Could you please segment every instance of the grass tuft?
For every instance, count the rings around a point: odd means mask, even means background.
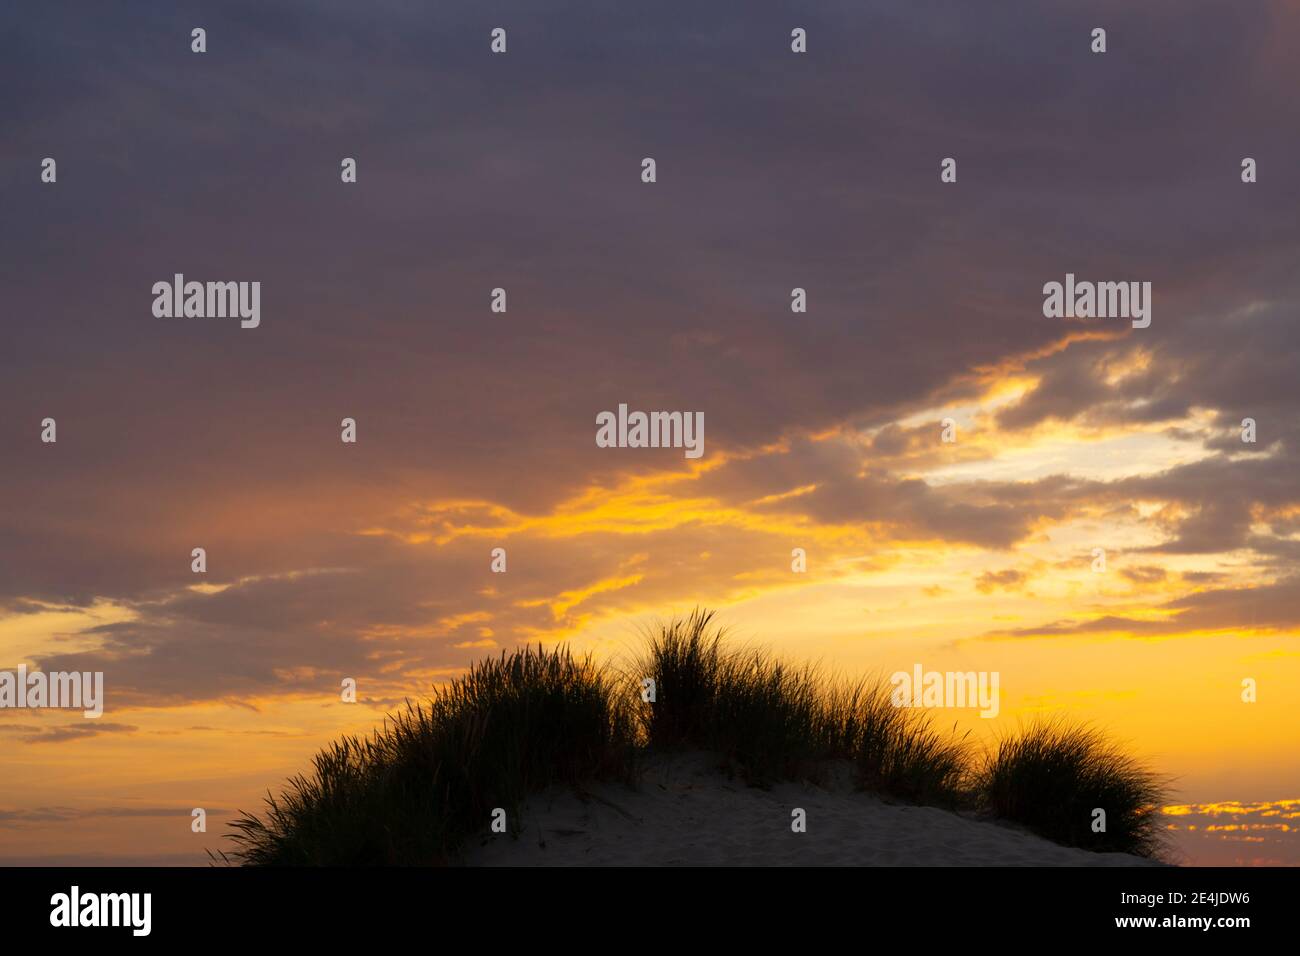
[[[1019,824],[1057,843],[1102,852],[1121,852],[1159,859],[1166,847],[1156,813],[1167,792],[1165,783],[1093,728],[1068,724],[1058,719],[1041,721],[998,742],[976,779],[981,804],[994,815]],[[1105,811],[1105,832],[1093,832],[1094,810]]]
[[[888,684],[882,681],[847,685],[826,678],[814,667],[793,667],[760,650],[724,648],[725,631],[712,625],[713,614],[701,610],[667,624],[652,635],[639,671],[655,681],[657,699],[640,710],[646,740],[655,749],[688,747],[716,752],[755,785],[814,776],[830,760],[852,761],[863,788],[905,800],[953,806],[967,801],[962,787],[968,764],[965,739],[946,737],[933,729],[928,714],[892,706]]]
[[[263,818],[245,815],[233,822],[231,861],[251,865],[387,865],[448,862],[469,834],[481,832],[495,807],[507,809],[507,820],[518,820],[518,808],[526,794],[555,784],[594,779],[633,779],[636,731],[633,712],[621,685],[587,659],[574,658],[566,648],[550,649],[523,649],[473,666],[467,675],[436,691],[430,702],[408,706],[369,739],[345,738],[315,757],[313,774],[294,778],[280,797],[269,796]]]

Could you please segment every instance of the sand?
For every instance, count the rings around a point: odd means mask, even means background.
[[[523,809],[521,833],[489,835],[466,852],[466,865],[489,866],[655,865],[744,866],[798,865],[897,866],[1155,866],[1150,860],[1125,854],[1092,852],[1060,846],[1014,827],[940,809],[891,803],[852,790],[846,768],[823,785],[787,783],[764,791],[727,776],[707,754],[690,754],[656,761],[648,766],[638,789],[616,784],[595,784],[582,789],[556,788],[534,797]],[[806,811],[806,832],[794,833],[791,827],[795,807]]]

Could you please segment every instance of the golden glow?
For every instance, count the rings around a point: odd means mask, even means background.
[[[0,778],[23,780],[22,806],[88,807],[95,800],[174,802],[180,812],[202,799],[251,810],[267,786],[304,769],[313,750],[342,733],[365,733],[401,702],[461,673],[471,661],[521,642],[570,640],[580,649],[615,658],[627,651],[637,625],[702,604],[718,608],[739,636],[846,674],[863,675],[912,668],[1000,671],[1003,709],[993,721],[957,711],[951,721],[984,743],[1036,716],[1062,714],[1103,726],[1156,766],[1176,777],[1185,801],[1162,809],[1179,833],[1268,840],[1297,830],[1300,750],[1300,657],[1293,632],[1265,623],[1234,619],[1229,626],[1198,619],[1187,600],[1226,588],[1265,588],[1279,577],[1278,569],[1254,564],[1250,553],[1170,554],[1155,550],[1188,514],[1173,500],[1126,500],[1106,493],[1114,479],[1161,471],[1203,458],[1212,415],[1199,409],[1179,427],[1044,423],[1018,430],[999,428],[999,413],[1012,409],[1041,383],[1022,356],[963,378],[963,398],[861,433],[841,425],[696,462],[587,482],[550,509],[528,514],[487,498],[427,495],[353,506],[345,527],[327,525],[340,510],[335,499],[304,501],[303,511],[326,528],[427,572],[428,590],[411,608],[380,608],[371,620],[345,628],[361,642],[357,704],[339,703],[335,666],[308,661],[271,667],[273,683],[212,700],[119,703],[98,730],[58,730],[74,721],[65,714],[41,713],[12,722]],[[136,608],[102,600],[85,607],[35,605],[0,614],[0,646],[11,663],[105,647],[113,629],[184,601],[225,600],[264,586],[356,573],[354,568],[306,567],[269,575],[187,583]],[[1028,520],[1015,544],[983,546],[927,517],[952,494],[964,508],[979,503],[989,483],[1026,484],[1053,475],[1089,487]],[[99,839],[105,853],[154,835],[142,822],[109,832],[92,821],[16,830],[19,848]],[[898,501],[834,501],[853,480],[914,481]],[[285,526],[274,500],[256,505],[211,507],[234,524]],[[1096,372],[1112,388],[1148,371],[1152,356],[1138,348]],[[839,475],[804,470],[796,460],[807,446],[849,463]],[[1260,529],[1293,525],[1300,508],[1284,504],[1251,516]],[[1079,333],[1038,353],[1038,357],[1123,333]],[[488,572],[489,548],[510,549],[509,574]],[[935,440],[943,416],[960,423],[955,447]],[[1243,703],[1240,682],[1248,676],[1261,688],[1256,704]],[[454,587],[442,589],[438,569],[449,566],[462,569]],[[1107,572],[1092,571],[1092,550],[1107,548]],[[325,629],[338,625],[325,610],[303,622]],[[794,548],[807,552],[807,571],[791,570]],[[12,787],[0,809],[18,810]]]

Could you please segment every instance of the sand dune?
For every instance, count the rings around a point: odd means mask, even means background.
[[[686,865],[755,866],[772,865],[1145,866],[1153,862],[1128,854],[1101,853],[1063,847],[1016,828],[934,808],[894,804],[851,790],[846,769],[823,784],[781,784],[764,791],[724,775],[708,755],[692,754],[652,762],[637,789],[615,784],[592,785],[582,790],[556,788],[534,798],[523,810],[523,829],[517,838],[507,834],[488,837],[465,853],[467,865]],[[797,807],[806,811],[806,833],[791,832],[792,812]]]

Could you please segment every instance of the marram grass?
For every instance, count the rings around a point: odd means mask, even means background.
[[[218,861],[248,865],[423,865],[455,862],[465,842],[486,830],[494,808],[501,807],[514,822],[527,795],[554,785],[608,779],[636,785],[638,762],[647,755],[682,749],[708,751],[754,786],[817,777],[834,762],[849,765],[860,789],[898,800],[984,812],[1018,824],[1065,845],[1154,856],[1161,846],[1154,812],[1165,792],[1155,777],[1093,730],[1056,723],[1040,724],[999,742],[992,753],[979,753],[968,737],[938,730],[926,712],[893,706],[885,681],[847,683],[826,677],[813,667],[790,665],[762,651],[731,647],[710,612],[698,611],[657,628],[635,666],[622,671],[573,656],[567,648],[526,648],[481,662],[419,704],[409,704],[368,738],[345,737],[314,757],[312,772],[290,779],[279,796],[269,796],[261,816],[246,814],[231,823],[233,848]],[[1096,807],[1107,809],[1107,831],[1097,834],[1089,827]],[[647,677],[653,682],[654,701],[643,701]]]
[[[864,789],[915,802],[957,806],[967,800],[964,787],[969,761],[967,741],[935,732],[924,712],[892,706],[889,687],[882,681],[846,684],[825,678],[813,667],[793,667],[760,650],[727,649],[723,630],[713,627],[711,613],[698,611],[688,617],[668,623],[649,636],[647,653],[638,670],[655,681],[656,703],[638,709],[646,739],[651,748],[690,747],[718,753],[755,784],[812,776],[830,760],[850,760]]]
[[[1094,728],[1068,724],[1058,719],[1047,719],[999,741],[985,758],[975,777],[975,789],[982,806],[993,815],[1017,823],[1055,842],[1100,852],[1114,851],[1158,858],[1165,849],[1164,832],[1158,827],[1157,810],[1166,794],[1166,784]],[[1102,813],[1106,829],[1098,831],[1094,825]]]
[[[586,659],[576,659],[565,649],[528,648],[474,665],[469,674],[438,690],[430,701],[408,706],[367,739],[345,738],[315,757],[313,774],[293,778],[279,797],[269,797],[262,817],[246,815],[233,822],[235,848],[228,856],[232,861],[255,865],[325,865],[426,864],[452,861],[464,838],[483,829],[495,807],[505,808],[512,820],[525,794],[557,784],[596,778],[633,780],[636,739],[633,710],[617,681]]]

